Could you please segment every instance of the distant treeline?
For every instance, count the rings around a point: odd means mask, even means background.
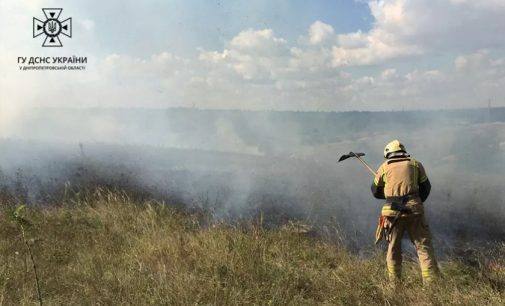
[[[419,129],[446,126],[460,126],[490,122],[505,122],[505,107],[450,110],[367,112],[363,111],[343,112],[264,111],[218,110],[203,110],[187,108],[153,109],[123,109],[101,108],[77,109],[38,109],[31,112],[24,118],[27,122],[21,125],[27,127],[26,134],[36,138],[38,135],[66,133],[74,139],[86,139],[92,125],[97,125],[109,122],[114,128],[114,133],[123,135],[125,139],[135,142],[146,142],[152,144],[159,144],[164,142],[181,143],[190,146],[205,143],[206,139],[216,136],[220,128],[225,132],[232,132],[249,144],[253,144],[261,148],[271,147],[272,143],[279,142],[289,145],[290,141],[310,145],[333,142],[345,137],[362,132],[380,132]],[[101,127],[97,126],[95,132],[99,134]]]

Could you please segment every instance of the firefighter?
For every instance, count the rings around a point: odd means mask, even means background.
[[[401,279],[402,252],[401,245],[403,234],[407,232],[416,249],[424,283],[430,282],[438,273],[438,268],[434,253],[430,231],[424,213],[423,203],[427,198],[431,189],[430,182],[422,164],[411,157],[406,151],[404,146],[397,139],[387,144],[384,150],[384,156],[387,160],[379,167],[372,186],[372,192],[375,198],[387,200],[382,209],[377,232],[377,242],[383,238],[389,242],[387,253],[387,265],[389,278],[395,282]]]

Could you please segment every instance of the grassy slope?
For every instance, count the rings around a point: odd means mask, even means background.
[[[384,271],[384,257],[380,254],[362,260],[341,248],[303,235],[288,227],[279,230],[267,231],[251,225],[238,227],[215,225],[205,228],[200,225],[203,216],[185,214],[155,203],[133,203],[121,194],[105,193],[56,208],[30,208],[25,216],[32,223],[27,232],[38,265],[44,302],[48,304],[237,304],[346,304],[350,305],[363,304],[505,304],[505,262],[503,248],[490,263],[476,268],[457,262],[442,262],[445,279],[432,287],[423,289],[416,264],[412,262],[405,263],[405,283],[395,290],[388,284]],[[0,269],[0,301],[4,304],[31,304],[37,301],[32,270],[17,225],[8,218],[10,208],[5,206],[0,223],[0,251],[2,258]]]

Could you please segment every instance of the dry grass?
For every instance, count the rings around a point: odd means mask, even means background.
[[[311,304],[364,305],[375,304],[379,305],[486,304],[503,305],[505,301],[505,251],[503,247],[498,250],[494,260],[488,259],[485,264],[472,267],[457,261],[442,262],[444,279],[429,288],[423,288],[415,262],[406,262],[404,283],[395,289],[389,285],[385,276],[384,257],[379,253],[368,258],[360,258],[337,246],[306,236],[288,226],[277,230],[264,230],[255,225],[232,226],[221,224],[203,226],[205,219],[201,214],[187,214],[170,207],[154,203],[134,203],[121,193],[98,192],[79,200],[49,208],[32,207],[27,210],[25,218],[33,224],[26,229],[39,271],[44,302],[51,305],[71,304],[134,305],[154,304],[159,305],[214,304],[298,305]],[[17,226],[8,216],[12,209],[5,205],[0,223],[0,301],[4,304],[37,304],[37,295],[31,266]]]

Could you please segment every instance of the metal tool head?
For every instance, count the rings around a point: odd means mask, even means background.
[[[365,153],[359,153],[349,152],[349,154],[345,154],[340,157],[338,161],[339,162],[340,162],[347,159],[351,157],[358,157],[365,156]]]

